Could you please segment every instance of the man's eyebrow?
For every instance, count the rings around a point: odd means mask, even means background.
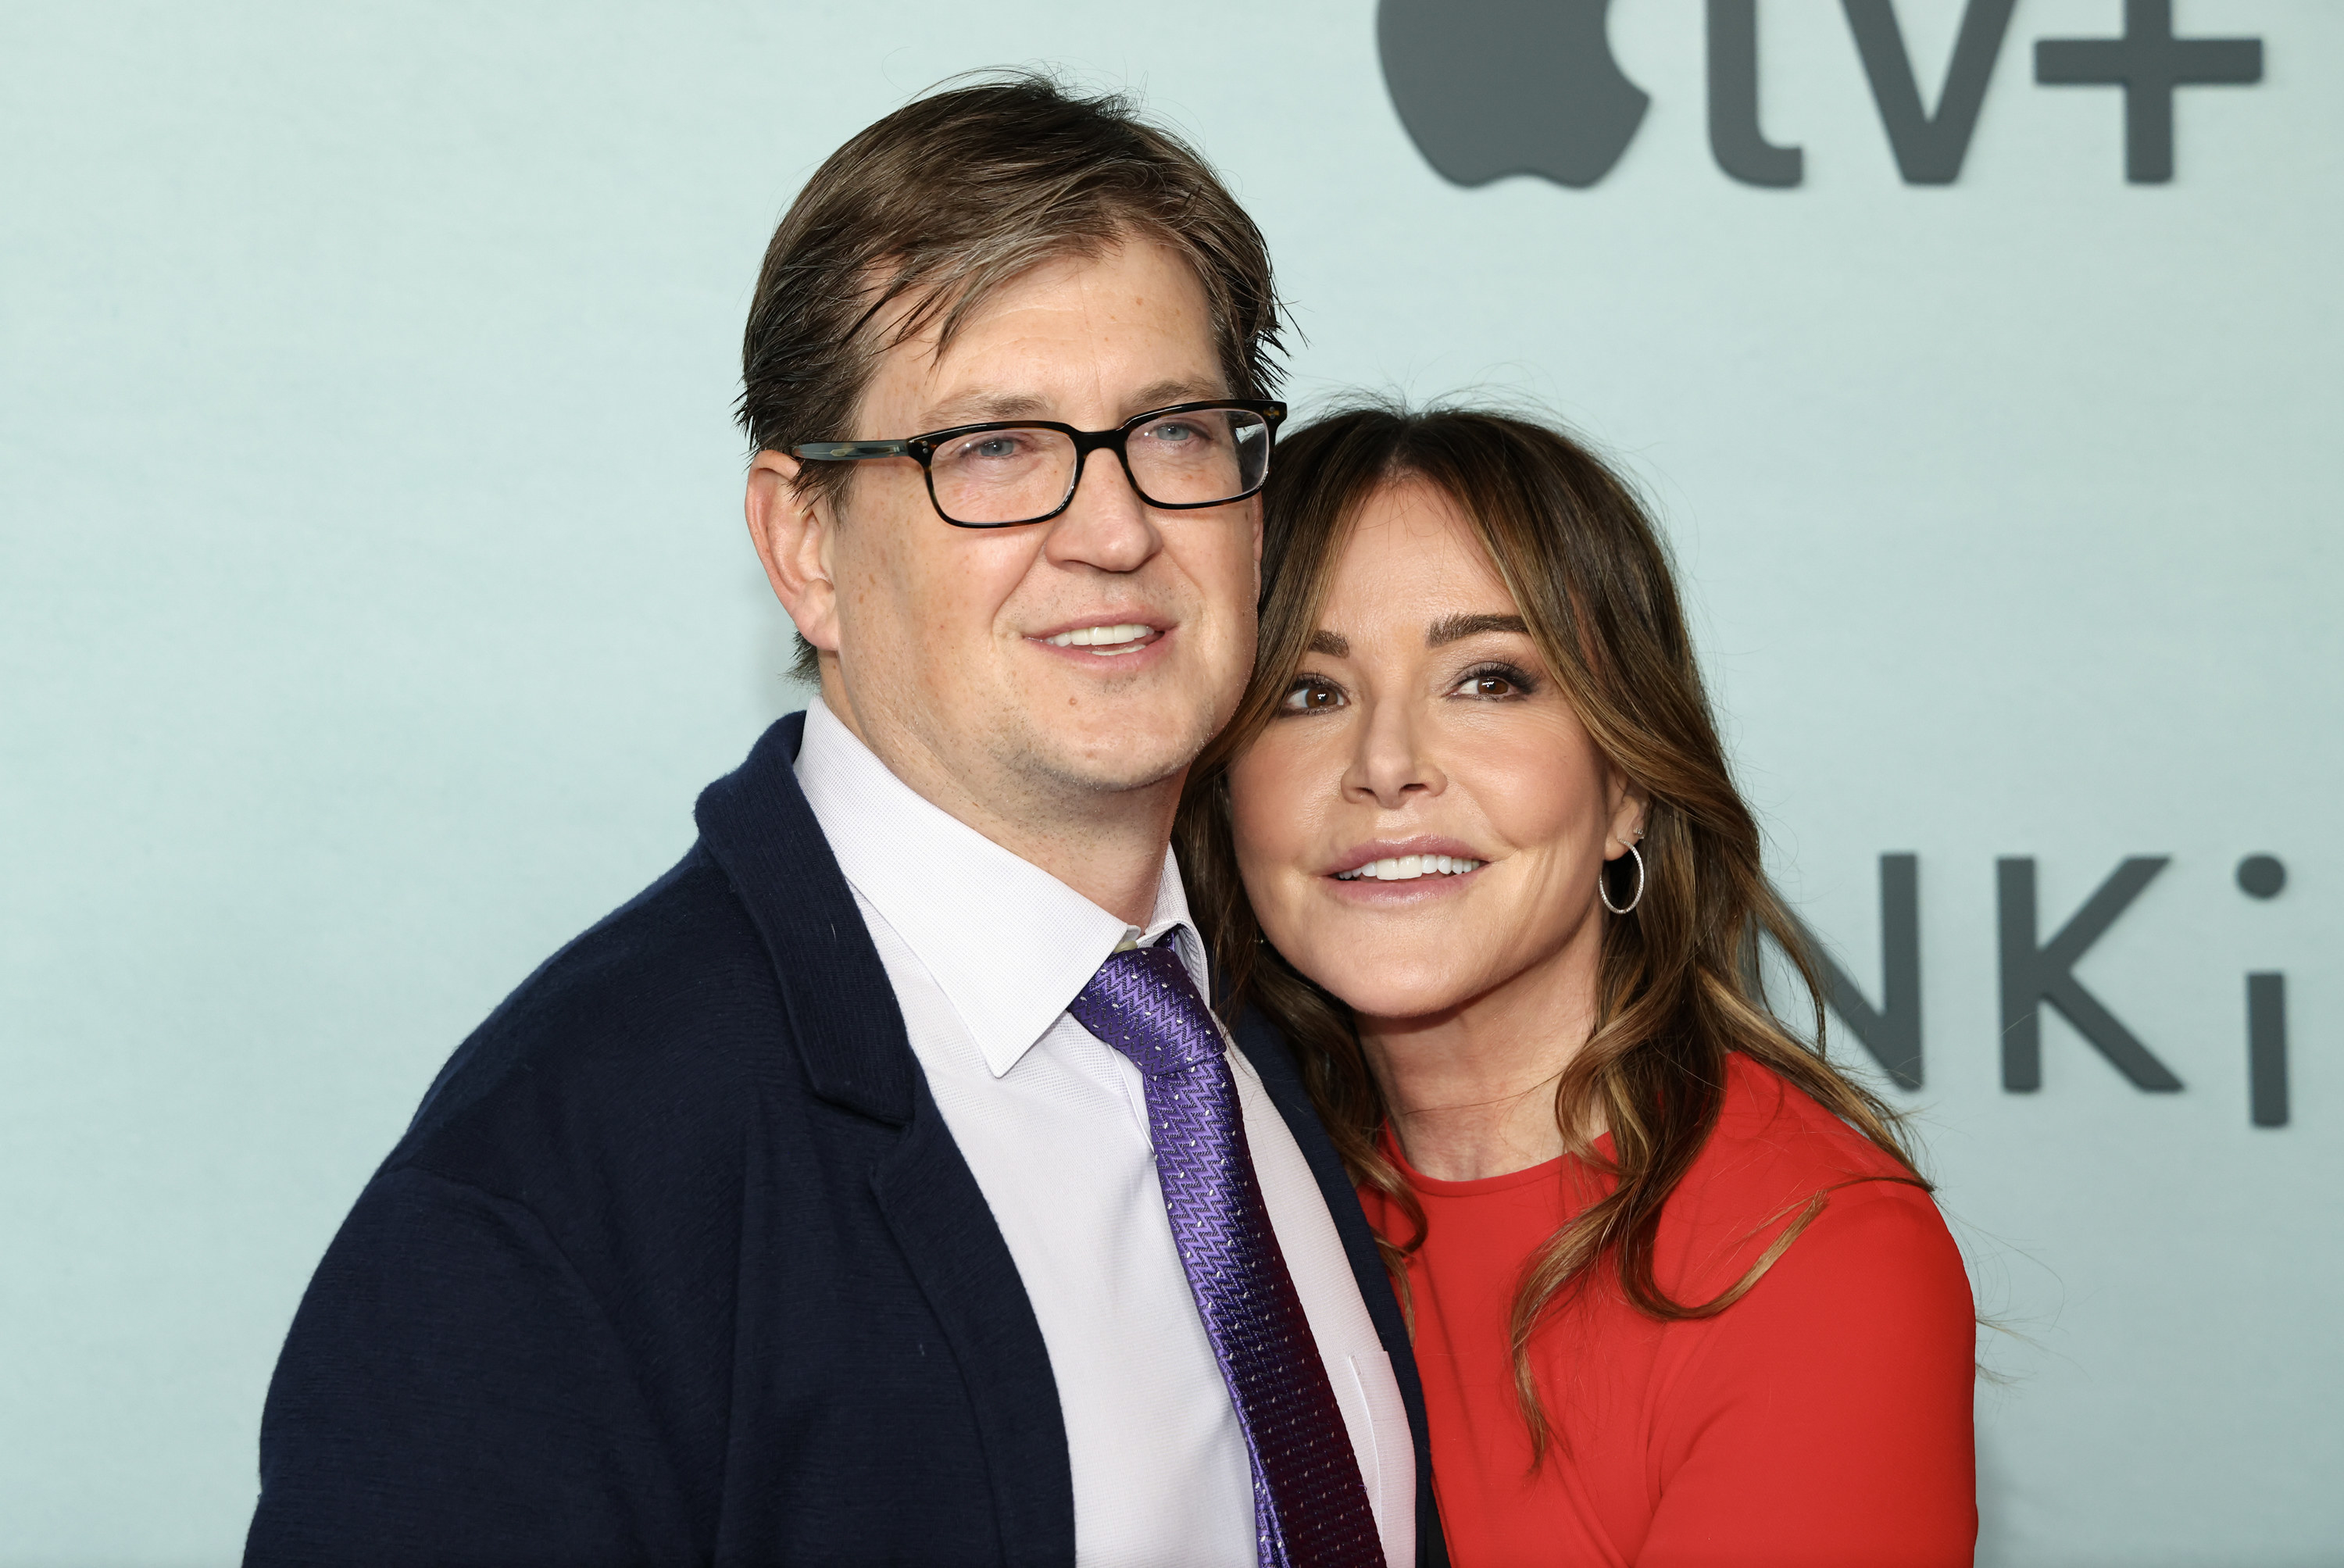
[[[923,419],[926,429],[943,429],[960,424],[1010,420],[1047,418],[1049,405],[1038,395],[981,389],[956,396],[930,408]]]
[[[1426,629],[1426,647],[1430,650],[1475,635],[1492,632],[1509,632],[1528,635],[1528,628],[1522,617],[1513,614],[1484,614],[1454,615],[1434,622]]]
[[[1323,629],[1313,632],[1306,652],[1334,658],[1346,658],[1349,656],[1350,646],[1347,639],[1339,634]]]
[[[1184,402],[1205,400],[1218,398],[1220,394],[1217,387],[1192,380],[1174,379],[1159,381],[1141,389],[1131,401],[1133,414]]]
[[[924,416],[924,429],[947,429],[959,424],[1022,420],[1051,420],[1055,412],[1049,401],[1038,394],[982,389],[957,395],[930,408]],[[1164,379],[1142,389],[1128,401],[1132,414],[1184,402],[1203,400],[1218,396],[1215,388],[1191,379]]]

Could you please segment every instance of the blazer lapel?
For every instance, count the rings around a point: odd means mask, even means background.
[[[1351,1181],[1311,1102],[1287,1040],[1258,1013],[1248,1010],[1237,1019],[1231,1033],[1291,1130],[1321,1189],[1365,1302],[1390,1362],[1407,1413],[1418,1466],[1418,1568],[1446,1568],[1449,1561],[1431,1482],[1430,1452],[1422,1388],[1406,1322]]]
[[[895,1151],[872,1173],[872,1189],[951,1347],[971,1395],[998,1500],[1005,1562],[1071,1564],[1075,1558],[1074,1505],[1067,1438],[1047,1350],[1015,1265],[966,1161],[953,1141],[924,1079],[915,1085],[914,1114]]]
[[[796,780],[793,768],[805,718],[798,712],[770,726],[742,766],[703,790],[694,812],[703,842],[724,870],[762,935],[773,959],[795,1042],[816,1095],[898,1127],[910,1118],[918,1069],[890,981],[856,908],[853,895]]]
[[[1071,1470],[1064,1421],[1048,1352],[1017,1270],[975,1178],[945,1124],[911,1047],[891,983],[830,847],[796,783],[793,767],[804,721],[797,713],[771,726],[742,767],[704,790],[695,814],[702,837],[764,936],[809,1084],[822,1099],[902,1129],[898,1142],[870,1173],[873,1194],[950,1347],[971,1401],[992,1478],[1005,1563],[1073,1563],[1075,1550]]]

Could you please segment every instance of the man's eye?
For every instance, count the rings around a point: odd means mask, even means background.
[[[1342,703],[1342,695],[1339,689],[1323,681],[1301,680],[1297,682],[1281,701],[1281,711],[1291,713],[1322,712],[1339,707]]]

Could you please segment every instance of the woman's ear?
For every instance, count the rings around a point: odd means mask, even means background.
[[[836,592],[829,564],[829,546],[835,524],[828,500],[800,487],[799,461],[781,452],[760,450],[748,475],[744,505],[745,520],[770,584],[803,638],[818,651],[835,653],[838,648]]]
[[[1626,853],[1629,845],[1640,840],[1643,835],[1649,803],[1646,792],[1614,768],[1610,776],[1611,812],[1605,858],[1614,859]]]

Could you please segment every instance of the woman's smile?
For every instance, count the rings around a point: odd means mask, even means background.
[[[1460,893],[1492,857],[1457,839],[1425,835],[1403,840],[1376,840],[1355,845],[1334,859],[1320,879],[1328,895],[1369,906],[1386,905]]]

